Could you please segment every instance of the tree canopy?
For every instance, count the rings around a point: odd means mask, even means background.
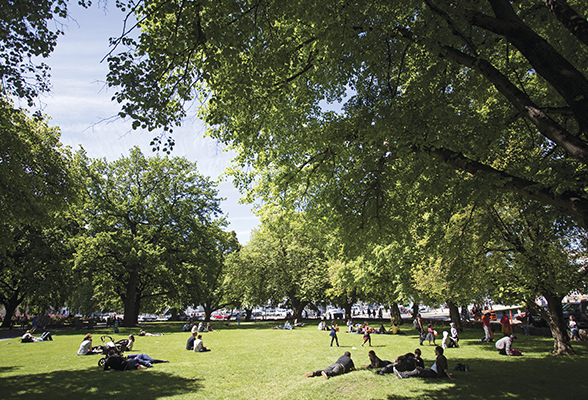
[[[145,157],[138,148],[133,148],[128,156],[110,163],[104,160],[87,160],[83,153],[78,154],[79,162],[85,173],[87,193],[83,207],[82,225],[87,227],[87,232],[80,237],[76,255],[76,269],[79,276],[92,275],[94,293],[103,303],[114,296],[124,305],[124,326],[130,326],[136,324],[141,304],[156,296],[162,304],[164,298],[173,298],[179,291],[181,269],[195,260],[195,255],[205,242],[211,226],[221,223],[219,205],[220,201],[213,183],[198,173],[195,163],[179,157]]]
[[[425,163],[420,172],[435,178],[440,189],[448,184],[443,165],[470,174],[490,188],[511,191],[554,206],[583,222],[586,215],[585,177],[588,82],[586,75],[586,3],[578,1],[523,1],[512,3],[506,0],[451,2],[443,1],[353,2],[299,0],[291,2],[269,1],[193,2],[157,0],[144,2],[135,9],[143,32],[130,51],[111,57],[109,83],[120,88],[114,97],[123,105],[122,115],[132,116],[142,126],[152,128],[171,125],[185,115],[183,103],[199,96],[208,96],[204,115],[213,136],[233,145],[239,152],[238,165],[252,164],[260,181],[278,189],[303,187],[308,198],[335,203],[332,193],[343,190],[347,206],[360,213],[371,203],[377,210],[386,200],[382,190],[390,186],[392,177],[411,175],[414,163]],[[326,102],[340,102],[341,112],[335,113],[324,108]],[[243,184],[252,182],[243,176]]]

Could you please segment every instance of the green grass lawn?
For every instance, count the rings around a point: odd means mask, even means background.
[[[467,330],[461,334],[461,348],[445,350],[451,370],[457,362],[470,364],[471,372],[454,372],[455,381],[415,378],[399,380],[393,374],[380,376],[363,369],[326,380],[321,377],[305,378],[304,373],[324,368],[333,362],[346,350],[350,351],[357,368],[368,364],[368,350],[373,349],[380,358],[390,360],[418,347],[418,339],[413,330],[408,330],[409,335],[372,335],[372,347],[361,348],[362,336],[339,332],[340,348],[330,346],[328,332],[317,331],[316,324],[290,331],[269,329],[277,323],[243,323],[239,326],[226,327],[221,324],[213,325],[218,331],[204,334],[204,344],[213,350],[204,354],[184,350],[188,334],[181,331],[182,323],[154,323],[142,328],[148,331],[165,333],[158,337],[138,337],[133,352],[146,353],[153,357],[170,360],[170,364],[155,364],[152,369],[133,371],[104,371],[96,365],[101,355],[76,356],[77,349],[87,331],[64,330],[55,332],[53,342],[21,344],[19,339],[0,340],[0,399],[101,399],[110,398],[147,400],[152,399],[358,399],[467,398],[492,399],[512,398],[531,399],[579,399],[588,397],[588,380],[584,377],[588,369],[587,343],[583,342],[573,345],[579,355],[571,357],[549,355],[552,345],[551,338],[520,336],[514,347],[526,353],[523,357],[498,356],[492,344],[476,343],[482,335],[481,330]],[[138,329],[122,328],[119,334],[113,335],[108,331],[97,329],[93,331],[94,345],[100,344],[100,334],[111,334],[116,340],[124,338],[130,333],[138,333]],[[427,345],[421,347],[426,366],[430,367],[434,359],[434,347]]]

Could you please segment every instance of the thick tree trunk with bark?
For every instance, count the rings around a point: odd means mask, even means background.
[[[211,320],[211,315],[213,311],[213,309],[211,305],[207,303],[206,302],[203,306],[205,313],[205,322],[210,322]]]
[[[5,310],[5,314],[4,319],[1,326],[3,328],[9,328],[11,324],[12,317],[13,317],[17,308],[21,301],[18,296],[18,293],[14,293],[9,300],[5,303],[3,303]]]
[[[245,320],[247,321],[251,321],[253,319],[251,318],[253,309],[251,308],[245,308],[246,316]]]
[[[353,304],[348,302],[346,302],[344,306],[344,319],[347,320],[351,320],[352,318],[351,311],[352,313],[352,308]]]
[[[137,268],[131,268],[129,279],[126,286],[126,292],[123,297],[124,307],[124,318],[121,325],[125,327],[132,327],[137,324],[138,314],[138,310],[136,310],[136,301],[138,282],[138,275]]]
[[[294,314],[293,318],[296,319],[302,319],[302,313],[304,309],[308,304],[308,302],[306,301],[302,301],[296,298],[292,297],[291,296],[290,301]]]
[[[451,322],[455,323],[455,328],[459,331],[463,330],[462,329],[461,318],[457,305],[451,301],[447,301],[447,304],[449,308]]]
[[[391,303],[390,315],[391,323],[400,326],[402,323],[402,319],[399,307],[398,308],[398,303],[394,302]]]
[[[575,352],[572,347],[567,331],[567,326],[564,319],[561,302],[563,297],[551,294],[551,293],[544,294],[544,296],[547,302],[547,311],[541,310],[541,312],[549,325],[554,342],[554,348],[551,354],[560,355],[573,355]]]

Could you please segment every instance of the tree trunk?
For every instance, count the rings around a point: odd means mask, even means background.
[[[211,321],[212,307],[210,304],[206,303],[203,306],[205,313],[205,322],[209,322]]]
[[[567,327],[563,315],[561,302],[564,297],[548,293],[542,293],[547,302],[547,311],[541,310],[542,314],[548,323],[554,340],[554,348],[551,354],[560,355],[573,355],[575,352],[572,347],[567,331]]]
[[[352,310],[353,303],[346,302],[344,305],[343,310],[344,308],[344,320],[351,320],[352,318],[351,312]]]
[[[251,318],[253,309],[251,308],[245,308],[246,316],[245,320],[247,321],[251,321],[253,319]]]
[[[302,319],[302,313],[304,309],[308,304],[308,302],[306,301],[302,301],[294,297],[290,297],[290,302],[294,313],[293,318],[294,319]]]
[[[5,310],[5,314],[4,319],[1,326],[3,328],[10,328],[12,321],[12,317],[14,316],[16,308],[17,308],[20,302],[20,298],[19,300],[18,295],[15,291],[11,298],[6,302],[8,303],[3,303]]]
[[[137,323],[138,310],[135,309],[136,305],[136,299],[138,283],[138,273],[136,268],[131,269],[129,280],[126,286],[126,292],[123,299],[124,305],[124,318],[121,325],[125,327],[134,327]]]
[[[460,314],[457,305],[451,301],[447,301],[447,304],[449,308],[451,322],[455,323],[455,328],[459,331],[463,330],[462,329]]]
[[[396,325],[399,326],[402,324],[402,319],[399,307],[398,308],[398,304],[399,303],[393,302],[389,305],[391,306],[390,311],[390,315],[391,323]]]
[[[414,321],[417,317],[419,313],[419,306],[417,302],[416,301],[413,303],[412,310],[412,320]]]
[[[468,311],[467,305],[462,305],[461,310],[462,321],[466,322],[470,320],[469,314]]]

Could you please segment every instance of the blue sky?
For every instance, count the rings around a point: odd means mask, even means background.
[[[90,157],[114,160],[128,154],[130,148],[136,145],[147,155],[153,153],[149,143],[156,133],[145,131],[132,131],[131,122],[112,117],[119,111],[118,105],[110,100],[115,90],[105,86],[108,64],[101,59],[109,52],[108,39],[119,35],[122,30],[123,14],[111,4],[107,13],[95,4],[89,9],[80,8],[75,2],[70,2],[69,7],[73,19],[66,22],[65,35],[60,37],[56,49],[51,58],[45,61],[51,68],[52,92],[41,97],[43,112],[51,117],[50,124],[61,127],[62,142],[77,150],[82,145]],[[211,139],[202,137],[206,128],[198,119],[192,118],[185,121],[182,127],[174,129],[175,148],[172,155],[185,157],[192,161],[196,161],[201,174],[217,179],[230,163],[231,154],[223,151],[223,146]],[[222,208],[230,223],[229,230],[235,230],[242,245],[248,242],[251,229],[255,228],[259,222],[257,218],[251,211],[251,205],[238,205],[240,195],[230,180],[219,183],[219,195],[227,199],[222,204]]]

